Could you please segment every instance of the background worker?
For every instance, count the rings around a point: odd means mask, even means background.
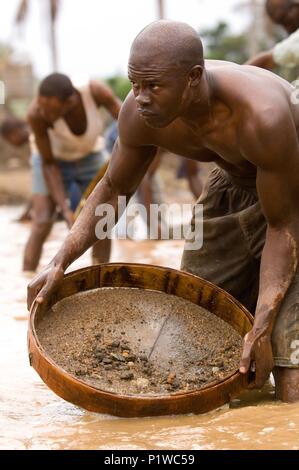
[[[37,268],[41,254],[43,244],[52,228],[56,207],[59,208],[70,229],[74,220],[73,209],[70,205],[68,192],[72,191],[73,199],[77,188],[77,203],[79,203],[80,197],[105,162],[102,119],[98,111],[100,107],[104,107],[111,114],[113,118],[117,119],[121,103],[109,88],[101,83],[93,81],[79,89],[74,87],[68,76],[58,73],[54,73],[45,78],[40,85],[38,95],[31,105],[28,114],[28,121],[33,133],[35,150],[32,156],[33,184],[33,221],[31,233],[25,249],[24,262],[23,267],[25,271],[33,271]],[[93,258],[95,262],[105,262],[109,260],[111,244],[109,239],[97,242],[93,250]]]

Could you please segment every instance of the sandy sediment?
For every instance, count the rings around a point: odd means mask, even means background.
[[[57,303],[49,314],[37,325],[37,333],[42,346],[55,363],[74,376],[99,389],[116,393],[131,394],[170,394],[202,388],[213,382],[217,382],[237,370],[240,356],[242,339],[232,327],[218,317],[197,305],[174,296],[154,291],[124,288],[102,288],[74,295]]]

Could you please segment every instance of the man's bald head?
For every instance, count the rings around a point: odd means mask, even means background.
[[[161,20],[152,23],[142,30],[135,39],[131,48],[130,60],[138,60],[140,65],[163,64],[165,68],[170,67],[183,68],[181,69],[191,68],[195,65],[204,65],[203,52],[203,46],[198,34],[193,28],[185,23],[165,20]]]
[[[132,45],[128,67],[128,75],[132,85],[132,89],[138,111],[147,125],[153,128],[162,128],[169,125],[180,116],[187,112],[192,103],[200,100],[201,85],[205,80],[205,75],[202,43],[196,31],[185,23],[161,20],[150,24],[139,33]]]

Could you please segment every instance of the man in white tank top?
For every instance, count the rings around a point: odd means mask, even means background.
[[[44,242],[52,228],[56,207],[58,207],[67,223],[68,227],[72,226],[74,219],[73,212],[75,208],[74,199],[78,203],[82,194],[105,161],[103,152],[102,123],[98,110],[103,105],[113,117],[117,119],[121,103],[111,90],[104,85],[93,81],[81,89],[76,89],[66,75],[55,73],[45,78],[40,85],[38,96],[31,105],[28,114],[28,121],[33,132],[32,141],[33,199],[33,219],[32,230],[25,249],[23,269],[30,272],[37,268]],[[97,243],[92,255],[97,262],[105,262],[109,260],[111,240],[106,239]],[[71,207],[69,201],[70,192],[72,196],[73,206]]]
[[[282,26],[287,32],[289,36],[275,45],[271,50],[264,51],[251,58],[246,64],[256,66],[271,70],[278,66],[290,68],[298,67],[299,63],[299,0],[267,0],[265,5],[267,14],[275,24]]]

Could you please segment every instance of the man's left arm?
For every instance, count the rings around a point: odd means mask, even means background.
[[[120,110],[122,104],[118,97],[114,95],[113,91],[107,86],[102,83],[94,81],[91,81],[90,84],[92,95],[96,103],[99,107],[102,106],[106,108],[113,118],[117,120]]]
[[[295,67],[299,65],[299,29],[286,38],[275,45],[273,49],[258,54],[254,57],[250,59],[246,62],[246,65],[252,65],[266,69],[271,70],[278,66],[287,67]]]
[[[267,379],[274,366],[271,343],[271,337],[276,318],[281,304],[293,280],[298,264],[299,234],[299,153],[297,133],[290,111],[286,110],[277,118],[277,112],[266,116],[263,123],[246,137],[247,143],[245,152],[246,158],[257,166],[257,189],[261,206],[267,222],[266,237],[261,259],[259,293],[253,328],[245,337],[242,358],[240,364],[240,373],[246,373],[255,362],[255,380],[253,386],[257,388],[261,387]]]

